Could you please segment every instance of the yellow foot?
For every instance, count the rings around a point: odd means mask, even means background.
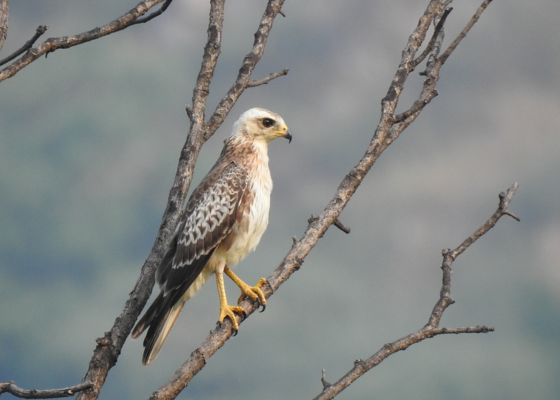
[[[226,304],[222,305],[221,303],[220,310],[220,315],[218,321],[218,323],[222,324],[226,316],[229,317],[232,322],[233,328],[236,332],[239,328],[235,313],[239,313],[244,315],[245,313],[242,307],[238,306],[230,306]]]
[[[261,289],[260,288],[268,281],[264,278],[261,278],[257,284],[252,287],[248,285],[235,275],[230,269],[226,267],[224,271],[238,286],[241,290],[241,294],[238,300],[238,304],[246,298],[244,297],[249,297],[250,299],[259,303],[259,306],[263,307],[262,312],[266,307],[266,299]]]
[[[266,307],[266,299],[261,289],[260,288],[267,282],[265,278],[261,278],[258,283],[253,288],[248,285],[244,284],[244,286],[239,285],[241,290],[241,294],[238,300],[238,304],[242,301],[247,297],[251,298],[253,301],[257,301],[262,308],[262,311],[264,311]]]

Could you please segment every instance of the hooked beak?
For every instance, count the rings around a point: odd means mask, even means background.
[[[284,132],[283,133],[283,137],[289,140],[289,142],[290,144],[292,140],[292,136],[291,133],[287,130]]]
[[[278,135],[285,138],[289,140],[289,143],[291,143],[292,137],[291,133],[289,132],[288,127],[284,124],[282,124],[282,125],[279,131],[278,130]]]

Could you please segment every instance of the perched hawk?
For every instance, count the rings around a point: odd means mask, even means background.
[[[228,305],[224,285],[223,274],[228,275],[241,289],[240,301],[246,296],[264,306],[266,300],[260,288],[266,281],[263,277],[256,286],[250,287],[235,275],[229,267],[235,265],[257,246],[268,224],[270,197],[272,182],[268,165],[267,144],[278,137],[292,138],[283,120],[279,115],[260,108],[254,108],[247,111],[235,122],[231,136],[227,138],[220,156],[214,166],[193,192],[186,206],[185,212],[178,224],[165,255],[156,272],[156,280],[162,290],[132,331],[132,338],[136,338],[148,328],[144,343],[143,365],[148,365],[155,359],[167,337],[184,305],[205,283],[211,274],[215,273],[220,303],[219,323],[227,316],[232,320],[234,330],[239,330],[235,314],[244,312],[241,307]]]

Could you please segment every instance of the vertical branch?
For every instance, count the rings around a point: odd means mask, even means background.
[[[269,34],[272,28],[273,22],[275,18],[280,11],[285,0],[269,0],[266,8],[258,28],[254,35],[255,39],[251,52],[245,56],[237,77],[234,83],[227,93],[221,100],[216,108],[207,125],[207,137],[210,137],[218,128],[222,123],[239,97],[249,85],[252,72],[264,53],[265,48]]]
[[[204,129],[206,103],[209,93],[209,88],[221,50],[221,44],[224,15],[224,8],[225,0],[212,0],[211,4],[208,31],[208,39],[204,49],[204,53],[201,68],[198,75],[195,87],[193,91],[192,108],[189,112],[189,116],[193,125],[197,129]]]
[[[0,52],[7,37],[8,26],[9,14],[9,0],[0,0]]]

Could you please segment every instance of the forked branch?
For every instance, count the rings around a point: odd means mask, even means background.
[[[39,26],[36,31],[33,37],[29,40],[19,49],[10,55],[1,60],[0,61],[0,66],[5,64],[10,61],[14,59],[32,47],[33,45],[38,39],[41,36],[48,30],[48,26]]]
[[[248,88],[254,87],[266,84],[272,80],[277,78],[278,77],[286,75],[290,71],[287,68],[280,71],[271,74],[267,77],[260,80],[255,81],[255,80],[249,82],[247,85]]]
[[[501,193],[499,206],[496,212],[476,231],[454,250],[442,250],[443,262],[441,267],[443,272],[442,284],[439,298],[431,313],[427,324],[419,330],[393,342],[387,344],[366,360],[356,360],[352,369],[335,383],[331,384],[325,384],[325,369],[322,374],[323,391],[313,400],[323,400],[332,399],[361,376],[375,367],[387,358],[398,351],[405,350],[411,346],[424,340],[438,335],[447,334],[480,333],[494,332],[494,328],[486,326],[443,328],[438,327],[445,309],[454,302],[450,296],[452,271],[451,266],[456,257],[464,251],[486,232],[495,226],[498,220],[505,215],[513,216],[507,208],[518,186],[515,182],[508,190],[507,194]]]

